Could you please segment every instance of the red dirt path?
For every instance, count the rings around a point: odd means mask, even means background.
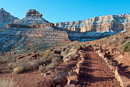
[[[118,82],[116,80],[114,76],[114,75],[109,68],[105,63],[104,60],[95,53],[92,51],[86,51],[85,60],[82,66],[81,65],[81,69],[80,74],[81,72],[79,79],[80,85],[83,87],[120,87]]]

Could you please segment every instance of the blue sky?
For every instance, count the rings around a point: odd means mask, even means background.
[[[11,13],[13,15],[21,19],[21,18],[25,17],[26,12],[30,9],[35,9],[39,11],[39,12],[43,14],[43,18],[44,18],[51,22],[57,22],[68,21],[85,20],[96,16],[100,16],[110,14],[119,14],[130,13],[130,0],[0,0],[0,8],[2,7],[7,11]]]

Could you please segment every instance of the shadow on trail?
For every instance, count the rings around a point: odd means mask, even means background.
[[[90,83],[95,83],[95,82],[102,82],[102,81],[107,81],[115,78],[114,77],[93,77],[93,75],[91,75],[91,77],[90,77],[91,79],[87,80],[88,82],[90,82]],[[92,80],[91,80],[92,79]]]

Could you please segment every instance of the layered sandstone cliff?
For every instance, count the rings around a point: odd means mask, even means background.
[[[116,31],[120,31],[124,30],[128,28],[130,24],[130,14],[125,14],[121,15],[110,15],[95,17],[88,20],[77,21],[69,22],[63,22],[55,23],[55,26],[61,27],[66,29],[70,31],[79,32],[88,32],[86,31],[101,32]]]

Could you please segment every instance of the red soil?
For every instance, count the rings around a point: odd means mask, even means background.
[[[105,63],[104,60],[95,53],[92,51],[88,52],[86,52],[86,55],[84,63],[82,67],[81,68],[81,73],[80,78],[79,80],[81,85],[84,87],[88,86],[89,87],[120,87],[114,76],[114,75],[109,68]]]

